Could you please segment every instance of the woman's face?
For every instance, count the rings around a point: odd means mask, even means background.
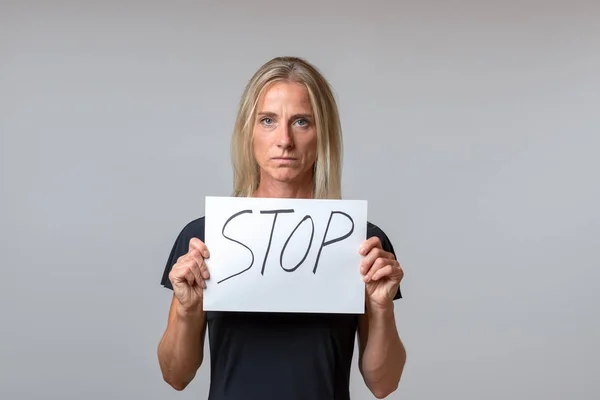
[[[259,100],[254,128],[253,150],[261,171],[261,183],[271,180],[281,183],[289,183],[301,185],[312,184],[312,171],[316,159],[317,137],[315,124],[307,89],[301,84],[286,82],[276,82],[270,86]]]

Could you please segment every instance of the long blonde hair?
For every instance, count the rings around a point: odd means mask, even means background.
[[[253,152],[253,134],[257,103],[266,87],[275,81],[285,81],[303,84],[307,89],[315,120],[317,135],[317,155],[314,167],[314,176],[313,199],[341,199],[342,144],[341,127],[337,105],[329,83],[315,67],[303,59],[295,57],[276,57],[260,67],[247,84],[240,101],[231,144],[234,184],[233,195],[237,197],[249,197],[256,191],[260,182],[260,171]]]

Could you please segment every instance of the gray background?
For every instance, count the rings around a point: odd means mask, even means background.
[[[203,213],[204,196],[230,194],[229,141],[237,104],[245,83],[260,64],[277,55],[299,55],[316,64],[331,81],[339,100],[345,140],[344,195],[370,200],[369,218],[389,233],[405,270],[404,299],[397,304],[397,326],[409,352],[401,387],[390,399],[599,399],[599,304],[600,172],[600,1],[482,1],[254,2],[2,1],[0,5],[0,128],[2,135],[2,273],[0,343],[0,399],[205,399],[210,374],[205,366],[185,392],[177,393],[161,380],[155,349],[165,327],[171,294],[158,284],[170,248],[181,227]],[[372,398],[354,367],[351,389],[355,400]]]

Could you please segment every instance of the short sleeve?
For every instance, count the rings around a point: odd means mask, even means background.
[[[372,238],[370,237],[376,236],[380,239],[382,246],[384,250],[393,254],[397,258],[393,245],[386,234],[377,226],[375,224],[368,222],[367,227],[367,239]],[[395,300],[402,298],[401,290],[399,285],[397,292],[394,297],[394,301]]]
[[[172,285],[168,277],[173,265],[177,262],[178,258],[187,253],[189,248],[189,242],[194,237],[204,241],[204,217],[192,221],[185,226],[178,235],[171,249],[165,265],[160,283],[164,287],[173,290]]]

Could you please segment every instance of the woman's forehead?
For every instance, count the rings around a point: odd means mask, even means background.
[[[311,107],[310,99],[307,88],[302,84],[290,82],[277,82],[267,87],[260,99],[258,103],[259,109],[273,107],[280,107],[284,105],[287,107],[296,107],[306,109],[303,111],[309,111]]]

